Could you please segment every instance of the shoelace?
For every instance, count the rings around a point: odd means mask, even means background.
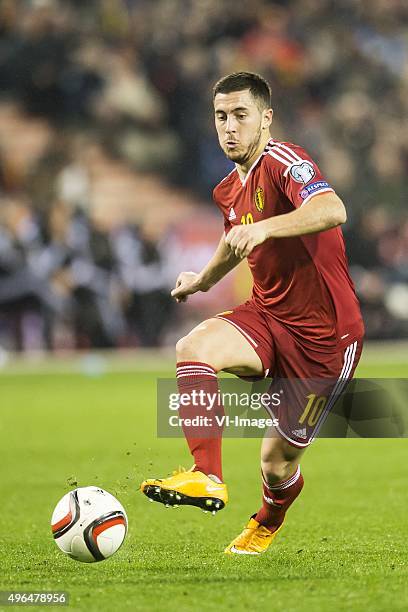
[[[175,476],[182,473],[191,472],[194,470],[195,466],[195,463],[190,469],[186,470],[186,468],[182,466],[179,465],[177,469],[173,470],[172,475]]]

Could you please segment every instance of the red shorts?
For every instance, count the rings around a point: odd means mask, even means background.
[[[282,392],[280,404],[268,410],[280,422],[276,429],[279,434],[295,446],[301,448],[308,446],[315,437],[336,401],[345,390],[347,383],[353,376],[361,355],[363,338],[350,336],[331,352],[323,352],[306,346],[268,312],[257,307],[251,300],[230,311],[218,314],[214,317],[226,321],[235,327],[248,341],[261,359],[264,370],[264,377],[272,377],[271,393]]]

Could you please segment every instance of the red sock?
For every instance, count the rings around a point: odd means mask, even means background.
[[[304,482],[299,465],[297,470],[291,477],[284,481],[281,481],[272,486],[268,485],[263,477],[263,505],[254,518],[259,523],[265,526],[273,532],[282,524],[287,510],[291,505],[300,493],[303,487]]]
[[[221,455],[222,433],[223,427],[216,422],[215,416],[222,417],[224,413],[222,403],[219,397],[218,381],[216,372],[210,365],[200,362],[178,362],[177,367],[177,378],[179,393],[191,395],[188,405],[180,405],[179,414],[180,418],[188,418],[201,417],[213,420],[211,425],[199,427],[194,426],[190,427],[183,425],[183,430],[195,463],[195,470],[208,474],[214,475],[222,481],[222,460]],[[211,410],[207,410],[210,405],[208,396],[202,394],[207,394],[216,399]],[[194,395],[194,391],[199,404],[194,405]]]

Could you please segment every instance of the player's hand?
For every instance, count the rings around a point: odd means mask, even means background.
[[[253,224],[234,226],[225,238],[225,242],[234,253],[236,257],[243,258],[248,256],[256,246],[262,243],[268,238],[262,222],[258,222]]]
[[[199,275],[193,272],[181,272],[177,279],[175,288],[171,292],[171,296],[175,298],[177,302],[185,302],[188,296],[195,293],[201,289],[199,281]]]

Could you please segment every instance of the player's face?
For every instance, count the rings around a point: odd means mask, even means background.
[[[214,100],[215,124],[220,145],[227,157],[234,162],[240,165],[244,164],[250,160],[258,150],[262,137],[266,129],[269,138],[269,128],[272,118],[272,109],[261,110],[249,90],[227,93],[218,93]]]

